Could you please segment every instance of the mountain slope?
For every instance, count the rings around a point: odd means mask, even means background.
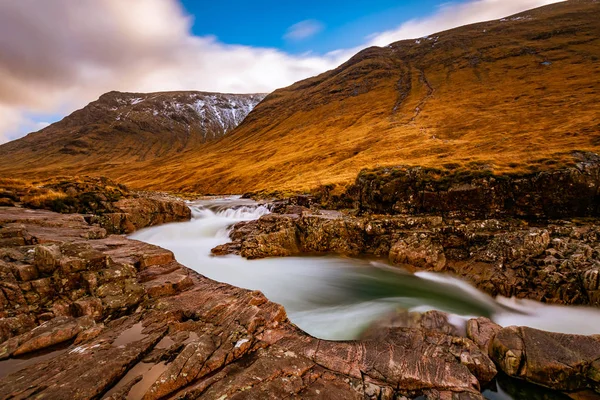
[[[132,93],[110,92],[103,95],[96,101],[42,130],[0,147],[0,166],[9,167],[16,162],[33,163],[42,167],[57,166],[97,165],[103,162],[116,164],[152,160],[172,153],[176,154],[188,148],[193,148],[221,137],[239,125],[256,104],[264,98],[265,94],[253,94],[247,95],[193,92]]]
[[[403,164],[467,170],[489,169],[496,173],[541,170],[571,163],[573,150],[600,151],[600,41],[600,4],[594,0],[580,0],[554,4],[500,20],[466,26],[419,39],[400,41],[383,48],[374,47],[364,50],[336,69],[276,91],[266,97],[235,130],[220,139],[165,155],[159,163],[143,160],[123,168],[118,165],[103,165],[100,172],[136,187],[216,193],[231,193],[263,189],[301,189],[334,182],[351,182],[361,168]],[[14,156],[10,161],[0,162],[0,172],[17,175],[33,171],[24,161],[14,163]],[[92,166],[82,161],[71,166],[75,172],[93,172]],[[37,174],[54,173],[58,169],[48,164],[33,172]]]

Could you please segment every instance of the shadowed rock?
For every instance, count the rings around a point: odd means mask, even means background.
[[[495,336],[490,345],[490,354],[495,363],[509,376],[519,378],[558,390],[573,391],[591,388],[600,394],[600,336],[589,336],[571,335],[539,331],[535,329],[526,327],[508,327],[500,330]]]

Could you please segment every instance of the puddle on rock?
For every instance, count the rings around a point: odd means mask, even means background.
[[[140,362],[127,372],[127,374],[103,397],[105,398],[110,396],[122,388],[138,376],[142,375],[142,380],[135,384],[128,393],[126,397],[127,400],[141,400],[146,392],[167,368],[167,365],[163,362],[157,364],[151,363]]]
[[[1,361],[0,362],[0,379],[32,365],[51,359],[65,353],[70,345],[70,341],[66,343],[63,343],[32,353],[21,356],[17,358],[11,358]]]
[[[182,343],[185,345],[186,345],[195,341],[197,341],[199,337],[197,333],[193,332],[189,332],[189,337]]]
[[[142,339],[147,335],[142,334],[143,327],[141,322],[140,322],[125,330],[119,334],[112,343],[113,347],[118,347],[125,346],[130,343],[138,341]]]
[[[166,336],[162,338],[160,342],[156,344],[155,348],[160,349],[166,349],[172,346],[175,342],[175,341],[168,336]]]

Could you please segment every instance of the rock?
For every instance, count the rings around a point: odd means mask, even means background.
[[[523,175],[506,175],[496,176],[485,170],[473,171],[466,174],[420,167],[399,166],[364,170],[359,173],[354,184],[349,187],[338,203],[345,209],[348,203],[361,211],[377,214],[435,214],[453,218],[475,218],[479,219],[505,217],[535,218],[540,219],[582,216],[600,216],[600,210],[597,198],[600,185],[600,163],[595,153],[585,153],[587,158],[593,158],[585,168],[571,167],[550,171],[532,173]],[[326,199],[319,199],[321,203]]]
[[[13,337],[9,339],[4,341],[0,345],[0,360],[3,360],[8,358],[16,351],[19,346],[20,342],[18,338],[19,337]]]
[[[213,249],[213,254],[238,254],[250,258],[258,258],[291,255],[299,253],[334,253],[352,256],[362,255],[387,256],[390,262],[411,270],[417,269],[451,273],[463,278],[493,296],[528,298],[543,302],[567,304],[596,304],[600,296],[594,272],[600,264],[600,251],[594,250],[600,237],[600,225],[597,220],[537,222],[538,227],[529,227],[527,221],[495,219],[470,221],[442,219],[438,216],[384,216],[374,215],[354,216],[320,209],[319,213],[296,215],[271,214],[254,221],[236,224],[231,235],[232,242]]]
[[[155,298],[173,295],[193,286],[193,282],[185,270],[181,269],[159,276],[145,284],[144,287],[146,291],[151,298]]]
[[[396,242],[390,250],[389,255],[390,261],[395,264],[407,264],[418,267],[431,267],[435,271],[442,271],[446,264],[446,259],[442,245],[433,241],[430,236],[424,233],[416,233]]]
[[[191,218],[191,211],[183,201],[154,197],[148,197],[144,198],[123,198],[113,204],[113,206],[117,212],[105,214],[97,218],[101,226],[111,233],[130,233],[138,229],[150,226],[171,222],[186,221]]]
[[[299,253],[294,222],[294,218],[289,216],[277,217],[266,215],[261,217],[257,223],[261,225],[261,229],[260,233],[243,241],[240,247],[240,254],[245,257],[250,259],[277,256],[287,256]]]
[[[91,319],[86,317],[75,319],[64,317],[58,317],[25,334],[14,339],[20,344],[10,355],[16,356],[37,351],[72,339],[82,332],[90,327],[95,323]]]
[[[40,245],[35,247],[34,260],[35,264],[40,272],[47,274],[52,274],[57,267],[59,266],[62,255],[59,246],[55,245]]]
[[[116,382],[120,379],[130,366],[134,365],[144,353],[148,351],[159,341],[165,331],[164,327],[154,332],[136,338],[122,347],[115,347],[110,344],[110,339],[115,335],[119,335],[130,327],[129,321],[125,321],[126,323],[105,332],[90,341],[71,347],[65,352],[61,352],[54,357],[31,365],[13,375],[1,379],[0,390],[0,398],[27,398],[33,395],[48,398],[60,399],[64,398],[77,399],[99,398]],[[27,376],[27,380],[17,379],[18,376]]]
[[[144,400],[149,400],[160,399],[199,378],[205,374],[211,372],[211,369],[204,367],[208,360],[218,348],[218,339],[207,335],[201,337],[196,341],[188,344],[148,391],[144,396]]]
[[[508,327],[500,330],[495,336],[490,345],[490,355],[503,372],[510,376],[525,379],[530,382],[545,386],[562,391],[575,391],[590,388],[600,392],[600,336],[587,336],[573,335],[545,332],[526,327]]]
[[[548,230],[533,228],[527,231],[509,232],[495,236],[486,248],[484,253],[480,254],[478,258],[482,261],[494,261],[499,260],[505,262],[540,256],[547,248],[550,243],[550,236]]]
[[[415,312],[409,312],[405,310],[400,310],[376,321],[361,334],[361,339],[366,340],[378,340],[383,339],[388,335],[390,331],[399,328],[409,328],[427,330],[438,332],[454,336],[460,336],[459,329],[450,323],[447,313],[434,310],[423,313]],[[484,352],[487,354],[487,350]]]
[[[600,305],[600,268],[596,267],[588,270],[583,273],[583,277],[582,279],[584,287],[590,300],[590,304],[595,305]]]
[[[105,327],[102,323],[99,325],[94,325],[78,334],[74,342],[74,345],[77,345],[81,343],[89,341],[97,337],[104,331]]]
[[[0,298],[0,310],[15,308],[19,308],[25,306],[26,302],[21,286],[12,272],[13,270],[10,265],[1,260],[0,261],[0,294],[3,294]]]
[[[174,260],[174,256],[172,252],[168,250],[158,248],[151,251],[146,251],[140,255],[139,260],[140,258],[139,265],[140,269],[144,269],[156,265],[160,265],[169,263]]]
[[[413,328],[381,329],[383,335],[350,342],[329,342],[306,335],[287,320],[284,308],[267,300],[263,294],[212,281],[178,264],[167,250],[120,236],[89,239],[90,226],[78,216],[0,209],[0,221],[10,220],[46,246],[58,246],[61,254],[51,275],[23,282],[15,277],[16,265],[37,265],[32,245],[20,245],[0,262],[4,294],[11,287],[16,295],[4,301],[4,312],[14,316],[0,319],[0,358],[14,353],[35,355],[35,350],[62,343],[65,348],[33,360],[23,369],[0,379],[0,398],[99,398],[117,384],[124,388],[140,374],[143,379],[129,389],[149,399],[175,395],[190,398],[248,397],[253,398],[314,398],[353,399],[376,398],[387,399],[415,397],[481,399],[481,386],[495,376],[495,367],[485,352],[469,339],[457,337],[443,314],[431,312],[411,321]],[[351,253],[357,251],[387,255],[392,245],[415,229],[426,232],[433,242],[449,248],[486,246],[501,230],[513,227],[510,223],[481,223],[480,227],[467,227],[462,222],[449,224],[436,217],[357,217],[327,212],[294,216],[274,216],[240,226],[250,234],[245,238],[235,231],[231,238],[258,256],[284,250],[292,252],[313,248]],[[596,241],[594,228],[576,231],[579,239],[569,238],[571,245]],[[591,268],[587,263],[596,253],[584,250],[580,273]],[[596,378],[596,367],[588,367],[589,382]],[[562,250],[565,258],[579,250]],[[32,329],[44,319],[50,319],[37,329]],[[445,268],[456,266],[451,259]],[[94,326],[94,319],[104,324]]]
[[[39,277],[39,273],[37,269],[34,265],[22,264],[15,267],[17,278],[22,281],[29,281],[37,279]]]
[[[44,304],[52,300],[56,294],[54,287],[53,282],[51,278],[44,278],[36,280],[30,282],[32,289],[39,297],[38,302]]]
[[[486,352],[483,352],[469,339],[421,328],[417,329],[411,328],[393,328],[388,330],[386,334],[375,339],[375,342],[386,342],[395,345],[400,345],[407,350],[405,357],[412,357],[414,364],[424,366],[423,358],[432,356],[449,363],[456,362],[466,366],[482,385],[491,381],[497,373],[496,368]],[[417,354],[411,354],[413,350]]]
[[[75,310],[75,315],[80,316],[89,316],[96,321],[100,321],[104,315],[104,311],[103,307],[102,300],[96,297],[86,297],[76,301],[73,303]]]
[[[487,354],[489,351],[489,347],[490,343],[498,332],[502,329],[502,327],[485,317],[480,317],[475,319],[471,319],[467,322],[466,329],[466,333],[467,337],[477,344],[480,349]]]

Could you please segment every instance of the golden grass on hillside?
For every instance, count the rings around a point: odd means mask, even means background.
[[[600,23],[600,3],[584,0],[559,3],[523,13],[519,19],[486,22],[432,35],[428,39],[403,41],[384,48],[368,48],[339,68],[276,91],[265,99],[236,130],[216,142],[187,146],[184,151],[141,161],[127,154],[126,147],[110,151],[112,135],[97,144],[98,151],[87,155],[62,153],[56,150],[32,152],[25,144],[11,147],[11,153],[0,160],[0,172],[6,175],[47,177],[56,174],[103,174],[137,188],[183,192],[223,194],[262,190],[307,190],[324,184],[352,182],[361,169],[397,165],[418,165],[451,170],[487,169],[497,174],[552,169],[571,164],[574,150],[600,152]]]

